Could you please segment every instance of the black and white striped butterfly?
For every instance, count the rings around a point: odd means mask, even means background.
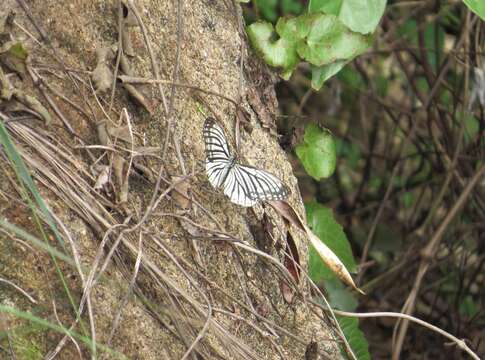
[[[218,188],[222,187],[225,195],[229,197],[232,202],[242,206],[252,206],[259,201],[272,200],[280,200],[285,199],[288,195],[288,189],[280,180],[269,172],[246,165],[242,165],[237,162],[237,157],[231,153],[227,139],[222,128],[214,119],[209,117],[204,124],[203,133],[205,141],[206,157],[206,170],[209,180],[213,187]]]

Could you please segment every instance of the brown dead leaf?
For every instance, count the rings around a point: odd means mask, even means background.
[[[307,237],[321,258],[330,269],[345,283],[353,288],[357,291],[363,294],[362,290],[357,288],[350,274],[338,257],[334,254],[332,250],[325,245],[309,228],[301,219],[293,208],[285,201],[268,201],[267,203],[271,205],[277,212],[295,226],[305,233]]]
[[[287,233],[287,245],[285,251],[285,255],[284,264],[287,269],[290,273],[294,279],[296,283],[299,283],[301,266],[299,256],[298,250],[295,242],[289,231]]]
[[[287,232],[287,238],[284,259],[284,265],[293,278],[298,285],[300,276],[300,270],[301,266],[300,264],[298,250],[295,243],[293,238],[289,232]],[[294,292],[282,278],[280,284],[280,288],[282,292],[284,298],[288,303],[292,302],[294,296]]]

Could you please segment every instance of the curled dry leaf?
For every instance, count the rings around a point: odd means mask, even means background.
[[[133,13],[126,1],[121,1],[123,19],[124,21],[124,25],[127,26],[131,27],[139,25],[135,15]]]
[[[26,94],[22,90],[14,89],[12,93],[14,98],[19,102],[35,112],[40,119],[44,121],[46,126],[50,125],[52,118],[50,114],[44,106],[34,97]]]
[[[113,160],[112,164],[113,168],[113,172],[118,191],[118,203],[124,203],[127,201],[129,188],[128,181],[128,177],[123,174],[124,170],[124,166],[126,162],[124,158],[116,152],[113,156]]]
[[[129,126],[125,125],[127,126],[123,126],[117,127],[107,126],[107,130],[109,135],[113,137],[114,139],[118,139],[128,143],[130,144],[133,142],[133,138],[131,135]]]
[[[112,85],[113,81],[113,74],[108,64],[113,60],[114,54],[111,48],[106,47],[96,49],[97,62],[96,66],[92,74],[92,78],[95,88],[97,92],[104,92],[110,89]]]
[[[171,193],[172,198],[179,207],[185,210],[189,209],[190,205],[190,198],[189,193],[190,185],[187,179],[183,180],[183,177],[177,176],[172,176],[172,182],[176,184],[173,189]]]
[[[26,62],[28,55],[27,51],[21,42],[15,41],[8,41],[0,47],[0,62],[12,71],[14,71],[23,79],[27,71],[26,68]]]
[[[50,114],[46,108],[34,97],[26,94],[23,91],[16,88],[10,83],[9,79],[0,68],[0,99],[5,100],[6,105],[2,103],[3,106],[9,105],[13,109],[17,108],[20,110],[31,110],[33,114],[39,118],[44,121],[47,126],[52,122],[52,118]],[[19,107],[18,106],[17,102],[23,106]],[[11,101],[12,99],[18,102]],[[7,104],[8,101],[11,104]]]
[[[101,165],[99,170],[100,170],[95,184],[94,187],[95,190],[100,190],[109,182],[110,168],[109,166],[103,165]]]
[[[132,26],[137,24],[136,18],[134,16],[131,10],[127,5],[122,2],[119,3],[120,8],[119,15],[122,17],[119,20],[122,28],[118,30],[121,32],[121,38],[123,53],[129,56],[134,56],[135,54],[132,43],[128,28],[128,26]]]
[[[350,274],[344,265],[340,260],[311,230],[301,219],[293,208],[285,201],[267,201],[279,214],[285,218],[292,224],[304,232],[311,243],[323,261],[342,281],[353,288],[358,292],[363,293],[359,288],[357,288]]]
[[[12,96],[12,92],[13,88],[9,80],[3,71],[1,67],[0,68],[0,99],[8,101],[10,100]]]
[[[107,127],[106,120],[100,120],[96,125],[97,132],[99,143],[100,141],[100,145],[107,146],[109,145],[109,136],[107,131]]]
[[[151,114],[153,114],[155,110],[155,105],[149,100],[147,98],[143,93],[134,86],[131,84],[123,84],[123,86],[133,100],[143,107],[145,108],[145,110]]]
[[[128,83],[123,82],[123,80],[126,76],[130,77],[135,76],[131,68],[130,61],[126,55],[122,54],[120,61],[120,66],[121,72],[127,76],[122,75],[118,75],[118,79],[122,81],[122,85],[131,97],[135,101],[142,106],[151,114],[155,111],[156,107],[153,102],[148,99],[144,94],[133,85]]]

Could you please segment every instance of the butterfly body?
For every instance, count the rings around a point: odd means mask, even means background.
[[[229,148],[227,139],[221,126],[212,118],[207,118],[204,124],[203,134],[205,142],[206,154],[206,171],[211,185],[216,188],[222,188],[225,195],[229,197],[232,202],[242,206],[254,206],[258,201],[273,200],[280,200],[285,199],[288,195],[288,189],[279,179],[267,171],[246,165],[241,165],[238,161],[237,156],[232,154]]]

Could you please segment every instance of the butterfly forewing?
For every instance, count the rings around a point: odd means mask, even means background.
[[[205,122],[203,131],[206,150],[206,171],[210,182],[215,188],[222,187],[225,195],[229,197],[232,202],[242,206],[252,206],[259,201],[282,200],[288,196],[288,190],[284,184],[277,178],[269,172],[249,166],[241,165],[235,162],[235,157],[231,154],[228,143],[222,128],[213,118],[208,118]]]
[[[231,155],[227,141],[223,130],[219,124],[212,118],[207,118],[204,124],[204,128],[203,132],[204,136],[206,153],[206,161],[214,162],[219,161],[230,161]]]
[[[216,188],[222,186],[225,178],[226,178],[231,165],[231,154],[224,133],[222,129],[213,118],[207,118],[204,124],[204,131],[203,129],[206,153],[206,170],[210,183]]]

